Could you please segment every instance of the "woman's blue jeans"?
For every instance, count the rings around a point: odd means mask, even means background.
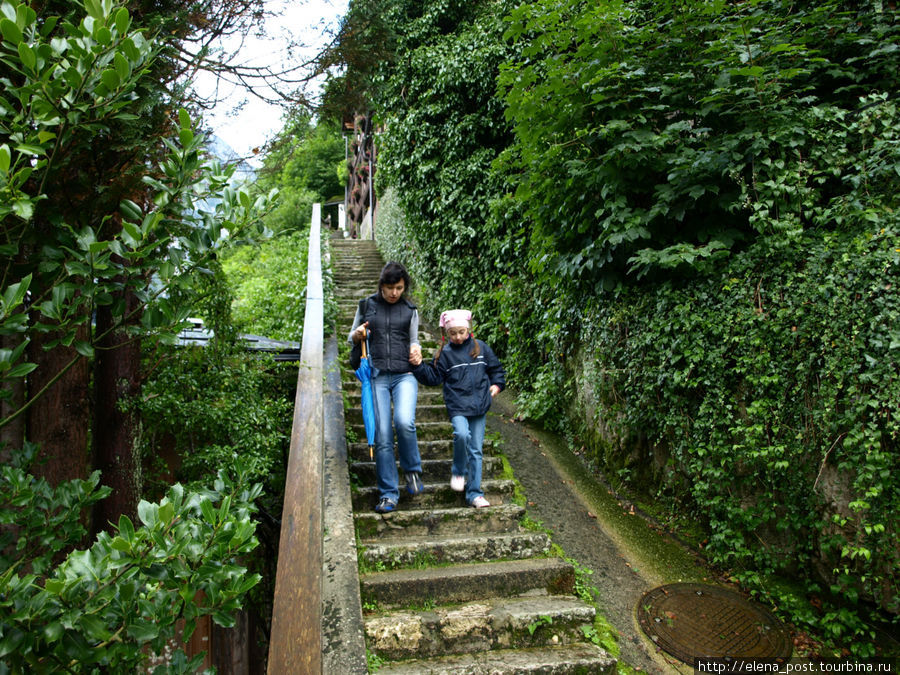
[[[483,442],[485,433],[486,415],[473,416],[469,417],[460,415],[451,417],[451,423],[454,429],[453,438],[453,452],[452,475],[465,476],[466,480],[465,495],[467,503],[471,503],[474,499],[484,494],[481,488],[483,453]]]
[[[415,412],[418,388],[418,383],[412,373],[399,373],[388,371],[376,371],[372,380],[376,419],[375,454],[377,481],[380,497],[390,499],[396,504],[399,499],[398,473],[393,450],[394,431],[396,430],[398,451],[400,467],[405,473],[422,471],[415,424]]]

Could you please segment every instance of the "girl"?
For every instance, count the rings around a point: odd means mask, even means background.
[[[418,384],[411,372],[410,364],[414,355],[421,357],[418,335],[419,320],[416,307],[405,297],[410,285],[410,278],[405,268],[399,262],[388,262],[381,271],[378,292],[360,300],[349,336],[350,344],[359,344],[370,333],[370,350],[375,373],[372,381],[374,402],[376,411],[375,458],[379,500],[374,510],[379,513],[389,513],[397,507],[399,496],[398,473],[394,458],[393,439],[396,431],[399,462],[405,476],[407,493],[414,496],[422,492],[424,488],[421,477],[422,467],[418,448],[415,415]]]
[[[445,403],[454,430],[453,439],[454,454],[451,475],[451,488],[459,493],[464,490],[467,504],[477,508],[490,506],[481,489],[482,462],[486,415],[492,400],[505,386],[505,371],[489,346],[470,333],[471,312],[459,309],[442,312],[439,325],[450,342],[446,349],[442,343],[431,364],[422,363],[421,353],[412,354],[410,360],[416,380],[432,386],[442,383]]]

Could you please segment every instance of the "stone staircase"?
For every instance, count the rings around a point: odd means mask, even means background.
[[[472,509],[449,487],[452,428],[447,418],[440,387],[420,387],[416,417],[425,491],[416,497],[407,496],[401,470],[401,496],[397,511],[384,515],[373,512],[377,497],[374,468],[365,441],[348,443],[366,643],[371,673],[502,673],[615,673],[616,660],[589,640],[595,616],[595,608],[574,595],[575,573],[570,562],[549,555],[550,542],[546,533],[523,527],[524,508],[513,500],[514,482],[504,477],[503,460],[491,454],[490,443],[486,440],[482,486],[491,508]],[[372,241],[333,239],[332,260],[339,311],[337,334],[345,342],[359,299],[375,291],[383,262]],[[344,355],[342,361],[348,440],[365,439],[359,400],[359,385]],[[437,344],[434,336],[424,327],[419,334],[424,358],[430,358]]]

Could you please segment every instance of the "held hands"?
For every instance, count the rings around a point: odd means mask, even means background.
[[[416,366],[420,365],[422,362],[422,356],[420,347],[417,345],[412,345],[410,349],[409,362],[411,365]]]
[[[356,330],[352,334],[352,338],[355,343],[359,343],[364,340],[365,340],[368,326],[368,322],[365,322],[359,325]]]
[[[495,384],[494,384],[490,386],[490,394],[492,398],[499,394],[501,390],[499,386]]]

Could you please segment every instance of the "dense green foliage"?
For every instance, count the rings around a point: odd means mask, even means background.
[[[3,3],[4,66],[17,74],[20,84],[7,88],[3,112],[3,142],[0,146],[3,299],[0,308],[0,332],[21,338],[13,348],[0,351],[0,369],[4,380],[25,377],[39,365],[23,360],[31,332],[57,331],[61,338],[43,347],[75,346],[74,360],[92,356],[95,344],[106,335],[78,336],[80,329],[90,326],[95,309],[107,307],[113,318],[107,333],[127,329],[171,336],[192,309],[179,301],[192,296],[187,291],[223,242],[224,230],[237,237],[246,236],[268,196],[252,201],[245,190],[228,187],[233,172],[203,158],[203,137],[193,131],[190,116],[182,109],[178,115],[177,140],[164,139],[166,152],[158,166],[136,177],[153,191],[144,206],[124,198],[97,222],[68,222],[57,201],[70,202],[73,195],[60,194],[55,182],[76,153],[107,138],[110,125],[135,119],[132,97],[153,56],[154,46],[132,22],[127,9],[107,3],[87,3],[89,12],[80,23],[61,22],[61,33],[54,34],[58,17],[40,17],[30,8]],[[30,290],[29,304],[39,318],[29,317],[23,303]],[[123,291],[134,295],[138,306],[127,306]],[[121,197],[121,186],[106,186]],[[91,191],[107,192],[100,186],[91,186]]]
[[[591,444],[600,465],[640,479],[669,510],[687,509],[706,526],[710,561],[736,571],[754,592],[773,593],[769,573],[792,574],[823,602],[821,611],[791,607],[791,619],[810,625],[860,656],[872,652],[871,632],[864,624],[874,604],[897,616],[900,405],[897,211],[900,192],[897,91],[900,50],[896,13],[880,3],[823,2],[806,8],[775,0],[740,3],[445,2],[414,7],[400,0],[378,4],[395,39],[372,88],[372,100],[386,128],[381,141],[381,247],[413,270],[424,293],[426,319],[453,304],[474,308],[478,332],[497,348],[521,393],[521,410]],[[369,2],[351,4],[363,17]]]
[[[310,220],[312,204],[317,202],[322,203],[343,195],[343,186],[337,170],[343,165],[345,153],[345,142],[337,125],[330,123],[313,124],[307,115],[294,114],[287,118],[285,125],[268,149],[257,179],[257,189],[262,193],[276,187],[280,192],[279,204],[267,217],[266,223],[273,232],[282,233],[308,229]]]
[[[533,226],[533,265],[540,273],[587,284],[577,286],[590,291],[598,280],[613,278],[628,264],[639,271],[680,266],[709,269],[707,262],[759,235],[774,235],[783,245],[792,245],[803,229],[852,227],[872,213],[877,221],[897,206],[895,158],[897,138],[895,108],[886,96],[897,87],[899,29],[892,14],[879,11],[876,3],[856,11],[839,2],[825,2],[804,11],[782,1],[747,3],[732,9],[724,3],[586,3],[572,0],[562,3],[527,3],[513,11],[507,35],[521,44],[521,57],[505,65],[499,80],[516,136],[510,161],[521,178],[516,192]]]
[[[11,406],[0,421],[0,428],[13,423],[79,364],[142,338],[149,343],[172,341],[183,319],[193,313],[227,233],[240,238],[251,236],[269,195],[253,200],[246,190],[230,186],[232,172],[207,159],[190,115],[162,92],[159,54],[171,46],[150,33],[139,19],[145,16],[110,0],[87,0],[83,3],[2,3],[0,61],[0,233],[0,396]],[[181,618],[189,636],[199,615],[211,615],[218,624],[229,625],[244,596],[260,579],[235,562],[257,546],[252,515],[260,489],[239,461],[229,462],[229,475],[206,477],[210,487],[187,493],[180,485],[170,486],[157,504],[133,500],[138,523],[123,515],[91,544],[84,539],[89,509],[112,494],[98,471],[85,480],[63,480],[54,486],[36,477],[36,446],[21,438],[2,448],[0,472],[0,672],[131,672],[166,650]],[[89,449],[73,444],[65,449],[75,474],[90,457]],[[174,672],[195,671],[178,647],[166,668]],[[90,416],[64,420],[72,429],[91,430]],[[177,27],[169,23],[166,37],[190,31],[184,14]],[[27,398],[17,400],[12,391],[24,381]],[[139,380],[139,373],[130,372],[120,390]],[[88,368],[77,390],[86,396]],[[127,484],[140,486],[140,475],[127,476]],[[124,464],[131,445],[118,457]]]
[[[289,436],[292,404],[290,387],[278,375],[279,366],[265,356],[239,352],[239,343],[231,354],[215,356],[202,347],[174,349],[164,362],[158,366],[145,386],[140,407],[143,424],[142,446],[150,459],[164,447],[171,457],[181,458],[175,478],[180,482],[192,483],[201,482],[234,457],[240,457],[250,480],[266,483],[272,478],[283,475],[283,462]],[[276,477],[271,484],[276,493],[281,491]]]
[[[264,336],[271,339],[301,341],[306,298],[306,276],[309,222],[304,230],[275,238],[257,247],[242,247],[234,249],[223,259],[223,269],[234,291],[232,314],[235,326],[240,332]]]
[[[615,435],[630,440],[629,469],[636,474],[660,473],[661,492],[689,499],[694,516],[708,524],[707,556],[720,565],[734,570],[751,588],[766,593],[765,574],[818,569],[830,583],[812,582],[809,591],[826,598],[826,612],[835,611],[838,596],[856,606],[862,595],[895,612],[900,554],[895,541],[900,522],[900,491],[897,484],[897,442],[900,425],[898,366],[900,303],[895,284],[900,271],[900,230],[892,228],[871,234],[833,233],[802,237],[800,250],[775,253],[763,241],[731,259],[724,272],[687,283],[665,282],[652,290],[628,290],[613,304],[598,307],[587,316],[599,330],[582,333],[583,344],[603,355],[601,372],[592,373],[603,409],[595,422],[611,426]],[[858,645],[870,636],[858,620],[848,617],[823,621],[834,638]]]
[[[264,217],[265,226],[276,235],[273,239],[258,246],[237,247],[226,252],[221,262],[234,298],[230,310],[234,325],[238,331],[282,340],[301,341],[306,297],[306,273],[310,222],[314,203],[322,203],[344,193],[337,169],[344,164],[345,142],[334,125],[326,123],[312,124],[308,116],[295,114],[289,118],[267,152],[254,189],[262,195],[276,190],[279,196],[274,209]],[[325,275],[326,313],[330,313],[333,302],[329,276]],[[322,224],[323,257],[327,256],[327,241],[330,233]],[[323,208],[321,215],[324,221],[327,215]],[[336,211],[331,219],[336,223]]]
[[[211,615],[219,625],[230,625],[244,595],[260,581],[236,561],[257,546],[251,514],[260,488],[249,483],[239,460],[229,468],[235,480],[223,472],[212,488],[190,493],[176,483],[158,503],[140,502],[138,527],[124,515],[110,533],[102,533],[91,547],[69,553],[59,565],[55,558],[77,544],[84,533],[81,514],[86,506],[107,494],[108,488],[98,489],[99,473],[86,480],[72,480],[52,488],[44,481],[35,481],[28,472],[37,448],[30,446],[0,473],[0,524],[16,523],[18,537],[11,538],[6,529],[0,544],[0,563],[5,571],[0,576],[0,671],[5,673],[98,672],[132,672],[148,662],[149,655],[172,651],[163,672],[193,673],[202,662],[202,654],[189,661],[175,639],[178,617],[185,620],[184,636],[191,636],[199,616]]]
[[[407,38],[401,42],[402,55],[381,87],[379,105],[384,108],[387,131],[380,140],[380,184],[392,186],[414,236],[412,246],[421,243],[426,266],[440,273],[417,278],[428,289],[431,304],[465,296],[473,287],[496,278],[497,266],[507,266],[509,258],[486,249],[490,242],[508,240],[518,223],[489,219],[490,202],[502,189],[502,180],[489,172],[497,153],[512,140],[502,116],[502,105],[494,93],[497,68],[510,53],[504,42],[497,39],[502,29],[501,14],[493,3],[461,2],[393,4],[398,8],[388,11]],[[443,265],[446,260],[465,260],[465,265]]]
[[[277,516],[281,512],[292,415],[293,390],[296,380],[296,364],[275,362],[262,354],[244,351],[241,339],[222,340],[218,329],[215,338],[205,347],[165,347],[152,357],[154,363],[139,401],[133,402],[142,418],[139,448],[143,456],[145,491],[148,495],[165,495],[173,481],[200,491],[219,467],[240,463],[245,480],[259,483],[261,490],[254,503],[253,523],[260,546],[242,555],[241,562],[247,573],[261,579],[244,600],[243,607],[256,631],[250,638],[265,644],[274,588],[279,532]],[[230,293],[223,293],[223,300],[231,301]]]

